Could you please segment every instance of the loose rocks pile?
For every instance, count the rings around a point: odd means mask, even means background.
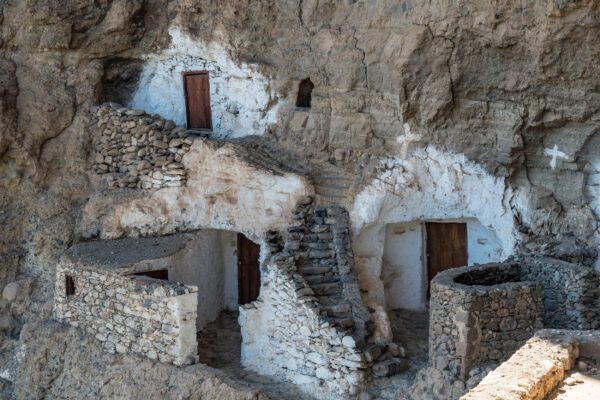
[[[92,110],[93,114],[97,120],[97,125],[102,132],[96,143],[94,164],[93,169],[96,173],[108,175],[108,187],[113,188],[140,188],[145,189],[184,186],[187,180],[187,174],[181,161],[192,145],[193,139],[187,135],[184,127],[177,127],[173,121],[164,119],[157,115],[150,116],[141,110],[131,110],[114,103],[106,103]]]

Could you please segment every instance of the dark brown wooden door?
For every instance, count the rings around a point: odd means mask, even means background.
[[[183,73],[184,89],[186,104],[187,127],[199,129],[212,129],[212,122],[210,102],[209,74],[204,70],[199,72],[187,72]]]
[[[467,230],[466,223],[446,223],[426,222],[426,237],[428,273],[429,282],[439,272],[449,269],[467,265],[468,264],[467,235]]]
[[[242,234],[238,232],[237,241],[238,271],[238,302],[240,305],[249,303],[254,301],[258,298],[260,287],[260,273],[259,264],[260,246],[250,240]]]

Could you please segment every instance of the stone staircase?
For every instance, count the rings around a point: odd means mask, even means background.
[[[299,203],[294,210],[293,224],[287,229],[287,239],[285,243],[285,249],[292,254],[296,254],[296,263],[298,271],[313,291],[315,297],[322,306],[322,316],[330,320],[331,325],[351,336],[355,331],[356,325],[355,313],[357,306],[357,301],[351,301],[352,296],[348,296],[350,285],[345,285],[351,281],[357,283],[356,276],[353,265],[341,268],[340,263],[343,258],[339,255],[347,253],[346,245],[348,233],[348,214],[344,208],[336,205],[324,206],[316,206],[308,199]],[[365,324],[360,324],[363,329]],[[362,332],[359,336],[363,337]]]

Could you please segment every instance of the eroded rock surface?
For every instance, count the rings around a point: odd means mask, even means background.
[[[269,0],[265,1],[116,0],[82,1],[34,0],[0,2],[0,287],[27,278],[27,295],[0,303],[0,312],[12,328],[0,332],[2,357],[12,357],[27,340],[16,342],[24,324],[49,319],[55,266],[61,252],[76,241],[101,237],[152,236],[210,226],[237,229],[259,240],[271,229],[281,229],[298,197],[315,191],[311,184],[328,188],[324,199],[346,204],[360,246],[354,249],[364,301],[379,312],[378,327],[386,324],[380,277],[380,228],[396,215],[424,218],[480,216],[502,235],[506,256],[520,250],[596,266],[600,204],[600,89],[598,78],[600,3],[596,0],[538,2],[366,1]],[[303,172],[280,175],[235,158],[244,151],[253,153],[257,142],[195,142],[183,163],[189,171],[186,188],[169,188],[143,193],[131,187],[112,190],[93,172],[95,125],[88,109],[105,101],[137,102],[152,113],[162,104],[179,116],[183,115],[179,71],[209,68],[223,91],[213,94],[218,132],[224,137],[263,135],[262,141],[276,143],[272,156],[287,159],[289,154],[320,166],[312,178]],[[104,361],[128,369],[128,378],[99,374],[92,357],[84,370],[68,362],[54,363],[67,342],[51,338],[22,353],[0,373],[0,391],[22,397],[58,398],[66,385],[109,395],[125,388],[141,398],[164,392],[174,398],[193,393],[193,384],[183,378],[170,385],[157,373],[159,387],[137,380],[148,369],[164,367],[124,359]],[[314,85],[310,108],[296,106],[297,85],[308,77]],[[232,391],[214,392],[212,378],[198,384],[206,397],[235,396]],[[148,90],[154,74],[168,79],[154,93]],[[91,343],[84,338],[73,346],[91,353]],[[62,330],[58,325],[43,325],[49,337]],[[47,376],[28,375],[40,362]],[[447,187],[439,196],[417,195]],[[438,185],[438,181],[452,181],[451,187]],[[200,165],[221,165],[204,171]],[[390,209],[412,208],[400,213]]]

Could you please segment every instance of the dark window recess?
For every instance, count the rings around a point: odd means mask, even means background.
[[[296,104],[297,107],[311,108],[312,91],[315,85],[311,82],[310,78],[306,78],[300,82],[299,86],[297,99]]]
[[[163,280],[168,280],[168,270],[166,269],[160,269],[162,270],[158,270],[142,272],[132,274],[132,275],[145,276],[156,279]]]
[[[74,280],[72,276],[67,275],[65,276],[66,290],[66,294],[67,296],[74,295],[75,293],[75,285]]]

